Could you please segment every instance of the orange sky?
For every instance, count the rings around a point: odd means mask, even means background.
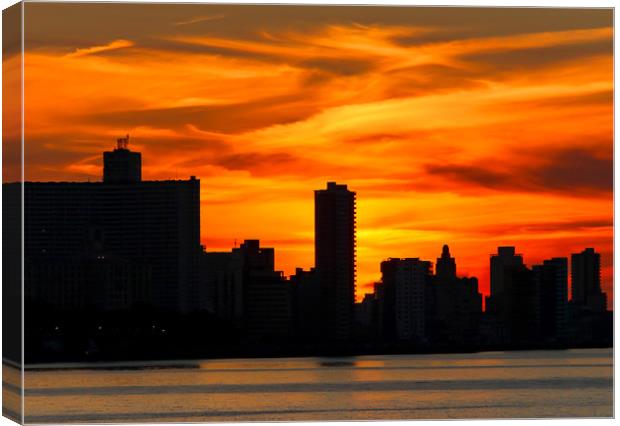
[[[230,250],[235,239],[256,238],[276,249],[277,268],[289,274],[297,267],[313,267],[313,190],[324,187],[327,180],[347,184],[358,196],[358,298],[380,277],[379,262],[388,257],[420,257],[434,262],[444,243],[449,243],[460,273],[479,277],[482,292],[488,293],[489,254],[499,245],[516,245],[528,265],[593,246],[602,253],[604,291],[612,292],[613,218],[612,166],[613,86],[612,10],[442,8],[162,5],[25,3],[25,83],[26,175],[27,180],[100,180],[102,151],[112,148],[116,138],[129,132],[131,148],[142,152],[144,179],[186,178],[193,174],[201,179],[202,239],[208,250]]]

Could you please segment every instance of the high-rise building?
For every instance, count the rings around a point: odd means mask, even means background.
[[[242,328],[243,322],[243,264],[239,252],[202,252],[202,271],[201,276],[203,281],[200,290],[201,305],[212,311],[219,318],[225,320],[238,329]]]
[[[320,290],[316,272],[314,267],[307,271],[297,267],[295,274],[291,276],[289,280],[291,288],[292,296],[291,300],[293,312],[294,331],[297,336],[305,340],[316,340],[320,339],[320,314],[319,310],[320,302]]]
[[[533,272],[523,264],[504,265],[502,273],[503,295],[502,308],[498,315],[501,327],[503,327],[508,343],[521,344],[535,342],[539,342],[540,324],[540,298],[539,289],[535,282]]]
[[[439,281],[444,282],[448,282],[452,281],[456,279],[456,264],[455,259],[451,257],[448,245],[444,245],[442,249],[442,253],[440,258],[437,258],[436,269],[436,276]]]
[[[523,259],[521,255],[515,253],[515,247],[505,246],[507,247],[498,247],[498,253],[491,256],[490,263],[490,297],[487,298],[486,311],[490,313],[497,313],[502,311],[505,300],[504,294],[505,292],[505,275],[504,271],[506,267],[517,267],[523,265]]]
[[[563,257],[544,260],[542,264],[533,266],[534,279],[540,299],[539,303],[540,307],[540,327],[541,337],[547,340],[557,340],[564,337],[568,321],[568,259]]]
[[[478,280],[474,277],[457,277],[455,260],[450,254],[448,246],[444,244],[441,257],[437,259],[434,287],[434,311],[432,315],[432,322],[433,336],[439,343],[449,343],[464,344],[473,342],[477,334],[479,321],[482,311],[482,296],[478,290]]]
[[[24,249],[26,276],[39,277],[36,281],[26,281],[25,286],[44,286],[45,271],[41,270],[43,264],[48,272],[53,270],[52,263],[71,271],[83,264],[85,268],[90,262],[76,262],[88,253],[107,259],[114,259],[114,263],[106,262],[107,268],[117,274],[134,274],[137,270],[133,265],[140,265],[141,270],[149,271],[149,304],[157,308],[175,312],[187,312],[202,308],[196,304],[199,281],[200,241],[200,181],[194,177],[187,180],[141,181],[139,154],[129,151],[126,143],[119,143],[119,147],[104,158],[106,174],[103,182],[25,182],[24,187]],[[117,282],[131,283],[143,280],[127,277]],[[91,283],[85,281],[78,284],[90,288],[94,293]],[[129,161],[120,161],[118,156],[128,156]],[[43,294],[33,287],[31,294]],[[143,278],[147,272],[139,272]]]
[[[242,272],[244,330],[247,336],[252,339],[258,339],[278,337],[283,337],[289,335],[291,331],[291,312],[290,289],[288,284],[284,277],[282,272],[275,270],[275,249],[260,247],[259,240],[246,240],[239,247],[233,249],[233,255],[240,256]]]
[[[572,286],[571,290],[572,302],[574,306],[597,312],[602,312],[606,311],[607,306],[606,296],[601,289],[600,262],[600,254],[595,252],[594,248],[586,248],[582,253],[571,254],[571,278]]]
[[[381,263],[382,281],[384,294],[383,303],[383,318],[384,336],[388,339],[392,339],[427,343],[427,319],[428,309],[427,299],[431,277],[432,262],[424,261],[417,258],[391,258]]]
[[[340,185],[333,182],[329,182],[326,189],[315,191],[315,266],[321,292],[321,301],[320,305],[322,324],[322,337],[331,340],[345,340],[351,337],[354,321],[355,285],[355,264],[356,194],[348,189],[346,185]]]
[[[203,287],[206,291],[208,303],[217,317],[226,321],[251,340],[288,336],[291,331],[291,292],[289,286],[282,273],[275,270],[275,249],[260,247],[259,240],[246,240],[238,247],[229,252],[203,252]]]

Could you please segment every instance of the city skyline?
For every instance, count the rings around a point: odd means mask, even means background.
[[[415,256],[395,257],[385,253],[380,264],[381,280],[373,284],[373,292],[364,294],[356,305],[356,193],[340,182],[327,182],[325,188],[314,190],[315,262],[311,269],[296,268],[294,275],[287,276],[275,266],[276,248],[262,246],[259,239],[247,239],[227,251],[207,251],[200,243],[200,179],[151,181],[142,180],[142,154],[129,149],[129,135],[117,139],[116,149],[103,152],[103,179],[96,182],[34,182],[2,184],[8,205],[16,205],[24,189],[24,292],[35,325],[49,312],[51,317],[91,312],[89,321],[99,322],[112,313],[138,318],[142,325],[126,323],[115,332],[142,329],[141,336],[154,344],[153,339],[177,321],[202,318],[207,328],[218,320],[227,339],[238,337],[241,344],[266,344],[262,350],[275,350],[268,344],[291,337],[293,346],[307,344],[315,351],[328,342],[349,351],[359,344],[409,344],[413,350],[481,347],[583,344],[602,344],[613,311],[608,310],[608,296],[601,288],[601,256],[592,247],[571,255],[570,275],[567,257],[554,256],[529,268],[514,246],[499,246],[490,259],[490,296],[480,294],[478,277],[462,276],[448,245],[444,244],[436,263]],[[35,345],[30,356],[41,356],[46,332],[62,339],[66,325],[54,328],[41,324],[32,328]],[[236,350],[229,339],[222,350]],[[87,357],[96,346],[83,352]],[[569,274],[572,287],[569,303]]]
[[[210,252],[231,248],[236,240],[258,238],[269,247],[277,247],[276,267],[291,276],[297,267],[313,267],[312,191],[330,181],[347,183],[358,194],[357,283],[359,301],[380,277],[379,263],[387,256],[434,259],[447,242],[462,274],[478,277],[482,293],[489,295],[488,257],[498,245],[515,245],[530,265],[595,246],[601,254],[602,288],[613,301],[612,107],[612,14],[604,10],[530,9],[339,8],[183,5],[160,6],[27,4],[30,25],[25,28],[26,154],[27,180],[99,180],[101,169],[99,152],[110,148],[110,138],[130,132],[133,146],[144,155],[144,180],[187,178],[192,174],[201,179],[201,240]]]
[[[220,256],[235,252],[260,258],[258,262],[276,280],[271,284],[295,283],[300,274],[313,274],[318,270],[317,283],[334,305],[321,304],[322,332],[343,340],[351,336],[354,314],[353,305],[367,300],[365,296],[377,296],[377,284],[383,284],[384,265],[394,262],[419,262],[426,274],[435,275],[439,281],[448,283],[457,278],[456,256],[452,257],[447,242],[442,243],[441,256],[434,262],[411,253],[400,256],[384,255],[378,264],[382,278],[372,283],[372,291],[357,292],[358,284],[356,279],[357,215],[356,211],[357,193],[341,183],[327,181],[325,189],[314,189],[314,263],[305,271],[304,267],[295,266],[295,274],[284,271],[276,261],[277,247],[260,248],[261,238],[242,238],[223,250],[208,250],[204,245],[198,246],[200,194],[200,180],[193,175],[187,180],[149,181],[142,180],[142,153],[130,150],[130,136],[117,138],[116,148],[103,152],[103,165],[100,179],[95,182],[26,182],[41,188],[55,188],[46,196],[26,196],[26,204],[30,207],[26,216],[39,218],[49,216],[51,206],[64,206],[67,190],[71,192],[85,184],[92,188],[111,189],[103,198],[112,197],[116,209],[122,208],[121,198],[130,203],[124,207],[141,210],[144,202],[160,197],[160,203],[167,191],[168,195],[176,192],[172,187],[189,184],[194,190],[176,194],[177,202],[184,198],[183,211],[194,202],[198,208],[176,213],[184,218],[185,226],[193,230],[183,237],[184,252],[181,258],[185,261],[200,254]],[[570,253],[571,267],[567,268],[569,257],[546,252],[546,258],[536,263],[525,263],[523,253],[517,253],[516,247],[503,244],[497,247],[497,254],[490,253],[488,294],[480,290],[478,277],[459,271],[459,279],[474,280],[476,292],[481,291],[480,309],[493,314],[498,308],[489,307],[489,303],[498,303],[497,296],[504,293],[504,268],[520,267],[530,272],[556,261],[565,262],[565,287],[562,299],[596,310],[613,310],[613,296],[605,291],[601,281],[601,255],[595,248],[587,247],[578,253]],[[83,255],[105,260],[106,247],[110,242],[110,235],[105,231],[104,219],[91,217],[97,209],[109,210],[105,203],[96,207],[90,189],[85,187],[79,198],[81,219],[72,218],[76,223],[86,220],[89,229]],[[208,307],[209,290],[199,288],[204,285],[213,286],[214,282],[193,282],[177,287],[178,294],[172,294],[168,288],[162,306],[177,306],[183,311],[193,309],[200,304]],[[56,237],[39,239],[36,233],[57,234],[51,229],[34,227],[25,233],[30,244],[26,256],[63,256],[63,250],[72,246],[65,240]],[[122,229],[115,229],[116,238],[122,237],[123,232],[136,232],[136,224],[128,215]],[[153,192],[145,198],[139,189],[144,184],[162,187],[164,193]],[[142,250],[132,247],[126,254],[136,254]],[[157,218],[155,222],[169,226],[169,222]],[[58,210],[59,218],[66,214],[64,207]],[[191,270],[196,259],[184,265]],[[158,244],[151,244],[150,249],[158,251]],[[53,248],[49,246],[50,242],[61,245]],[[12,191],[18,188],[13,184],[8,184]],[[72,237],[82,238],[81,231]],[[591,293],[595,295],[594,301],[588,299]],[[168,203],[165,215],[173,204]],[[133,303],[130,298],[122,303]],[[256,287],[257,294],[264,290]],[[169,261],[165,256],[159,260]],[[159,291],[156,286],[153,295]],[[70,205],[75,208],[75,200]],[[197,298],[190,302],[189,297]]]

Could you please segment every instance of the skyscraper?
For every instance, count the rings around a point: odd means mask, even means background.
[[[523,264],[516,264],[512,265],[505,265],[502,272],[503,278],[502,308],[499,314],[500,324],[504,331],[509,343],[520,344],[539,341],[541,307],[539,289],[536,285],[533,272]]]
[[[37,279],[26,281],[25,286],[45,286],[47,279],[68,285],[73,279],[52,278],[52,264],[67,272],[90,265],[89,262],[75,263],[86,255],[95,256],[97,262],[111,265],[106,269],[127,275],[138,274],[142,277],[149,275],[149,304],[156,308],[174,312],[187,312],[205,307],[198,306],[199,264],[201,250],[200,241],[200,181],[193,176],[186,180],[140,181],[140,154],[129,151],[123,138],[115,151],[104,153],[104,171],[103,182],[25,182],[24,187],[24,257],[27,276]],[[142,284],[143,278],[124,277],[117,282]],[[86,279],[77,284],[90,288],[90,284]],[[33,287],[31,295],[43,294]]]
[[[298,338],[314,340],[320,339],[320,313],[318,308],[320,305],[320,289],[318,284],[316,271],[313,267],[308,271],[296,267],[296,273],[289,278],[291,290],[291,302],[293,311],[294,329]]]
[[[245,240],[239,247],[233,249],[233,255],[240,256],[242,272],[244,330],[247,336],[252,339],[287,336],[290,332],[291,312],[290,289],[282,273],[275,270],[275,248],[260,247],[260,240]]]
[[[427,316],[429,307],[427,303],[428,290],[431,278],[431,262],[421,260],[417,258],[391,258],[381,263],[382,281],[385,288],[384,311],[384,335],[389,339],[412,341],[421,343],[427,340]]]
[[[540,299],[539,303],[540,307],[540,318],[541,334],[544,339],[558,339],[562,338],[566,329],[568,320],[568,259],[563,257],[545,260],[542,265],[537,265],[533,266],[534,279]]]
[[[320,304],[322,324],[322,335],[326,338],[332,340],[345,340],[351,337],[354,321],[355,285],[355,237],[356,221],[355,216],[356,194],[348,189],[346,185],[341,185],[329,181],[326,189],[315,190],[315,263],[321,296]]]
[[[450,254],[448,245],[444,245],[442,249],[442,253],[440,258],[437,258],[436,270],[436,274],[438,281],[447,282],[452,281],[456,279],[456,263],[454,258]]]
[[[478,281],[476,277],[457,277],[455,260],[450,254],[449,247],[444,244],[441,257],[437,258],[436,275],[434,285],[434,309],[432,313],[432,323],[433,335],[442,343],[449,342],[461,344],[471,342],[478,329],[478,323],[482,309],[482,296],[478,291]]]
[[[521,255],[515,253],[515,247],[506,246],[498,248],[497,254],[492,255],[490,261],[490,296],[487,300],[486,310],[491,313],[501,312],[504,308],[505,278],[505,272],[506,267],[518,267],[523,265],[523,259]]]
[[[594,248],[586,248],[582,253],[571,254],[571,277],[572,287],[571,292],[572,298],[572,302],[575,306],[598,312],[602,312],[606,310],[606,296],[601,290],[600,265],[600,254],[595,252]]]

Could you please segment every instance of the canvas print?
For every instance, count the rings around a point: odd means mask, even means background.
[[[3,415],[19,423],[205,422],[542,418],[610,418],[613,414],[613,10],[609,8],[546,8],[22,2],[3,11]]]

